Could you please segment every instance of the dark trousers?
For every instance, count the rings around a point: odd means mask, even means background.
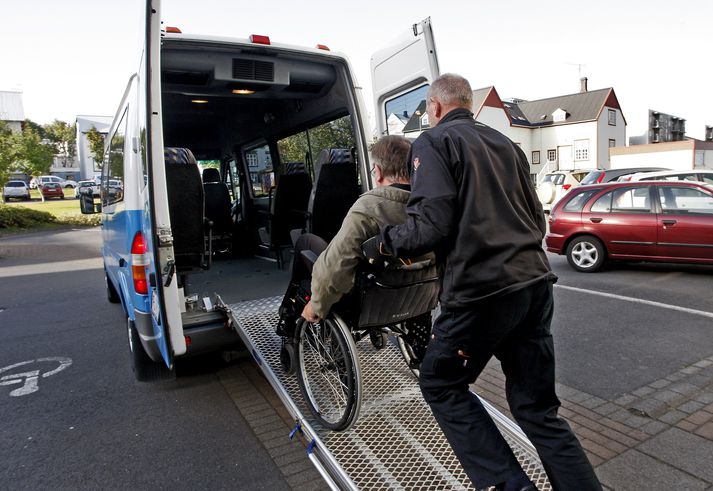
[[[555,392],[555,361],[553,340],[550,331],[553,309],[552,283],[542,281],[517,291],[486,301],[466,310],[443,310],[433,326],[433,334],[420,369],[420,384],[422,392],[443,432],[472,482],[479,489],[500,483],[523,472],[510,448],[478,399],[469,389],[494,354],[500,361],[506,378],[506,395],[513,416],[536,448],[554,490],[576,491],[601,490],[601,486],[579,442],[567,423],[556,415],[560,404]]]
[[[281,317],[296,319],[301,313],[305,302],[295,302],[294,298],[299,287],[303,291],[309,293],[311,288],[312,265],[301,255],[302,251],[311,251],[318,257],[326,248],[328,244],[322,238],[310,233],[304,233],[298,237],[294,245],[294,250],[292,268],[290,283],[281,303],[280,312]]]

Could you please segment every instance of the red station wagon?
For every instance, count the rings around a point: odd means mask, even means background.
[[[60,185],[56,183],[47,183],[40,186],[40,190],[42,194],[45,199],[52,198],[57,198],[64,199],[64,193]]]
[[[660,181],[638,181],[576,187],[552,209],[549,219],[550,230],[546,237],[546,250],[559,254],[565,254],[570,265],[576,270],[582,272],[593,272],[599,269],[607,258],[626,260],[637,260],[713,264],[713,185],[692,182]]]

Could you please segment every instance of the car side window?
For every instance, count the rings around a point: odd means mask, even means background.
[[[598,190],[589,190],[578,193],[570,199],[570,200],[563,208],[564,211],[573,212],[581,212],[584,206],[589,200]]]
[[[610,191],[599,197],[591,207],[590,211],[594,213],[609,213],[611,210],[611,205],[612,201],[613,191]]]
[[[659,197],[663,214],[713,215],[713,195],[709,194],[697,189],[686,187],[664,186],[659,186]]]
[[[648,187],[637,187],[635,188],[620,188],[613,191],[612,200],[612,212],[627,213],[651,213],[650,193]]]

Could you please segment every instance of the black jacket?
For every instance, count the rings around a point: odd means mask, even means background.
[[[489,127],[475,121],[471,112],[465,109],[457,109],[450,112],[433,128],[422,134],[413,144],[410,154],[412,191],[407,207],[408,219],[404,224],[384,227],[379,235],[385,249],[396,256],[410,257],[434,250],[440,267],[441,283],[440,301],[443,307],[455,309],[466,307],[480,300],[514,291],[543,279],[556,280],[541,245],[546,229],[542,206],[537,198],[530,176],[528,161],[522,150],[505,136]]]

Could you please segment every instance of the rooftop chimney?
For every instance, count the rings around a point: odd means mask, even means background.
[[[583,77],[581,78],[580,79],[580,93],[584,93],[588,91],[587,85],[587,81],[588,81],[587,77]]]

